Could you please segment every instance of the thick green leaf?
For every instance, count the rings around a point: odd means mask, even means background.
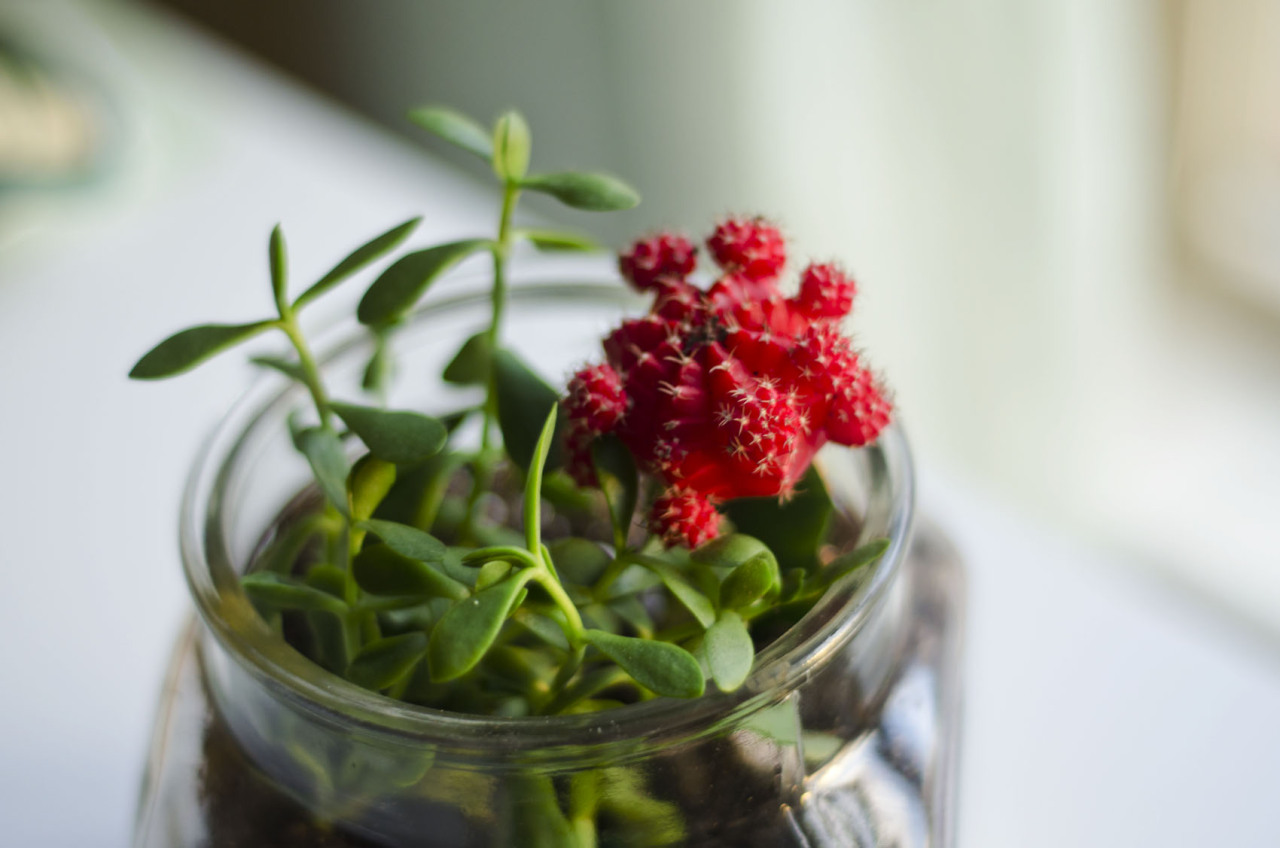
[[[375,392],[380,390],[389,383],[394,369],[394,356],[388,342],[388,331],[386,327],[381,326],[373,330],[373,350],[362,374],[361,388],[370,392]]]
[[[491,366],[491,352],[487,330],[469,337],[443,371],[443,378],[445,382],[457,385],[482,385],[488,382]]]
[[[478,570],[475,587],[476,591],[481,591],[495,585],[508,575],[512,568],[511,562],[504,560],[492,560],[483,564]]]
[[[616,435],[609,434],[593,441],[591,452],[598,483],[606,498],[615,536],[615,545],[620,549],[625,546],[638,499],[638,475],[635,462],[629,450]]]
[[[358,526],[379,537],[393,550],[407,557],[435,564],[444,562],[449,551],[443,543],[427,532],[411,526],[391,521],[381,520],[368,520],[360,522]]]
[[[510,110],[499,117],[495,125],[493,145],[493,169],[498,178],[505,181],[519,181],[526,175],[531,152],[531,138],[529,128],[524,118],[518,111]]]
[[[751,604],[779,586],[780,580],[778,565],[772,554],[767,550],[759,553],[736,568],[725,579],[720,588],[720,607],[727,609],[741,609]]]
[[[273,295],[277,304],[281,304],[285,302],[287,294],[287,254],[281,227],[278,223],[273,229],[269,241],[269,263]]]
[[[273,356],[256,356],[250,358],[250,362],[255,365],[277,371],[290,379],[300,383],[305,383],[305,377],[300,366],[296,362]]]
[[[688,698],[701,696],[705,690],[705,680],[699,662],[687,651],[671,643],[615,635],[600,630],[586,630],[585,639],[620,666],[639,683],[659,695]]]
[[[290,577],[272,572],[255,572],[242,578],[241,585],[247,595],[257,604],[280,610],[325,611],[341,615],[347,611],[347,604],[325,591]]]
[[[357,320],[366,325],[392,324],[411,309],[435,279],[471,254],[490,247],[492,243],[486,239],[467,239],[436,246],[404,255],[384,271],[368,289],[357,307]]]
[[[796,494],[784,503],[775,498],[755,498],[730,501],[726,506],[726,512],[738,531],[755,536],[772,551],[783,568],[801,568],[812,569],[817,566],[817,551],[825,539],[828,521],[832,511],[832,504],[824,483],[816,468],[811,467],[798,484]]]
[[[599,244],[586,235],[566,231],[535,229],[520,229],[515,232],[517,237],[528,241],[540,250],[550,252],[589,252],[601,249]]]
[[[570,207],[592,211],[613,211],[634,208],[640,201],[640,196],[632,187],[615,177],[606,174],[577,172],[558,172],[531,176],[522,181],[522,187],[551,195]]]
[[[875,562],[882,556],[889,546],[890,540],[886,538],[879,538],[860,546],[853,551],[836,558],[819,572],[821,584],[824,588],[831,585],[845,576],[860,570]]]
[[[187,371],[216,354],[275,325],[274,320],[265,320],[246,324],[230,325],[215,324],[195,326],[178,332],[156,345],[135,364],[129,374],[132,379],[147,380],[167,378]]]
[[[312,566],[307,572],[305,578],[305,583],[309,586],[325,592],[340,600],[344,600],[348,575],[342,570],[326,562]]]
[[[431,679],[436,682],[445,682],[463,675],[477,664],[495,639],[515,600],[524,588],[525,579],[518,574],[468,598],[454,602],[433,629],[428,652]]]
[[[386,544],[367,546],[357,554],[353,561],[353,573],[357,583],[365,592],[376,595],[425,598],[440,597],[456,600],[466,598],[470,593],[465,585],[449,577],[427,563],[401,554]]]
[[[339,437],[331,428],[311,427],[299,431],[295,436],[295,445],[308,461],[318,484],[328,500],[344,515],[349,514],[346,484],[348,472],[347,459]]]
[[[716,621],[716,610],[714,605],[706,596],[684,580],[677,569],[671,564],[652,557],[643,557],[638,560],[647,568],[659,576],[665,586],[698,621],[703,628],[709,627]]]
[[[741,617],[733,611],[724,611],[705,634],[703,644],[711,676],[722,691],[734,691],[743,683],[749,674],[754,660],[754,646],[750,635]]]
[[[735,568],[769,549],[760,540],[742,533],[735,533],[721,536],[695,549],[690,555],[691,559],[696,562],[722,568]]]
[[[350,494],[352,519],[358,521],[369,518],[376,510],[393,486],[397,475],[396,466],[371,454],[366,454],[357,461],[348,478],[348,490]]]
[[[415,217],[394,227],[370,240],[350,253],[296,299],[292,305],[296,311],[363,268],[390,252],[407,238],[421,221],[421,217]]]
[[[447,439],[447,432],[443,424],[434,418],[413,411],[396,411],[336,402],[331,404],[333,410],[368,447],[375,456],[386,461],[396,463],[410,463],[426,459],[438,453]]]
[[[447,107],[430,106],[413,109],[408,114],[409,119],[414,123],[454,145],[470,152],[487,161],[492,160],[493,150],[491,135],[480,124],[468,117]]]
[[[613,560],[597,542],[578,537],[563,537],[550,542],[548,546],[553,561],[558,572],[564,580],[582,586],[589,586],[595,583]]]
[[[348,679],[360,686],[377,691],[391,686],[411,671],[426,653],[428,641],[426,634],[421,632],[413,632],[376,640],[365,645],[351,661],[347,674]]]
[[[549,412],[557,406],[558,393],[538,376],[515,354],[506,350],[497,350],[494,356],[494,376],[497,395],[498,419],[507,453],[521,469],[527,471]],[[553,441],[546,465],[547,470],[559,467],[562,463],[559,433]]]

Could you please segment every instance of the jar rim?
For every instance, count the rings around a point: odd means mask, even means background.
[[[874,533],[890,539],[869,580],[837,582],[796,624],[758,654],[752,673],[742,687],[731,693],[710,692],[693,700],[658,698],[599,712],[539,717],[500,717],[451,712],[402,702],[363,688],[321,668],[273,634],[244,595],[224,530],[229,475],[247,435],[260,423],[282,412],[289,399],[278,378],[264,377],[256,381],[215,428],[198,453],[187,480],[179,515],[180,550],[186,579],[201,620],[229,655],[274,695],[321,719],[418,744],[465,744],[469,749],[502,751],[588,745],[624,739],[648,739],[715,726],[778,702],[856,635],[900,571],[914,516],[914,480],[910,451],[899,424],[889,425],[874,445],[860,449],[872,478],[870,493],[883,517]],[[575,302],[626,304],[618,283],[599,283],[606,276],[596,264],[585,264],[576,277],[560,268],[554,277],[525,277],[514,282],[509,292],[512,304],[572,296]],[[474,291],[436,300],[414,311],[413,324],[488,302],[488,293]],[[339,328],[346,340],[326,348],[326,362],[362,341],[347,328]]]

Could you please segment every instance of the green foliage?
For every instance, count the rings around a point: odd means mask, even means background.
[[[414,217],[377,236],[350,253],[295,300],[293,309],[298,310],[352,275],[381,258],[397,247],[408,237],[421,221],[421,217]]]
[[[492,356],[487,332],[480,332],[469,337],[443,371],[442,377],[445,382],[457,385],[483,385],[488,381],[492,366]]]
[[[638,638],[620,636],[598,630],[587,630],[584,638],[621,667],[639,683],[657,694],[673,697],[686,698],[701,696],[705,688],[705,679],[700,665],[689,652],[674,644]]]
[[[218,353],[274,326],[275,321],[265,320],[250,323],[233,325],[211,324],[196,326],[175,333],[155,346],[136,363],[128,375],[131,379],[146,380],[163,379],[188,371]]]
[[[349,514],[346,484],[347,470],[347,458],[340,439],[332,429],[325,427],[309,427],[295,434],[295,445],[308,461],[318,485],[329,502],[343,515]]]
[[[507,350],[497,350],[493,358],[498,420],[507,454],[521,470],[528,470],[546,418],[559,402],[559,395],[515,354]],[[546,468],[556,468],[561,465],[560,446],[561,439],[555,438],[549,448]]]
[[[720,607],[727,609],[738,609],[745,608],[779,587],[780,577],[777,563],[772,553],[766,549],[758,553],[734,569],[725,579],[720,588]]]
[[[730,501],[725,510],[735,527],[756,537],[771,550],[782,568],[801,568],[811,570],[817,567],[817,551],[826,536],[827,527],[833,507],[825,485],[818,470],[811,466],[797,486],[796,495],[784,502],[777,498],[753,498]]]
[[[521,573],[453,604],[432,630],[428,652],[428,660],[431,678],[434,682],[444,682],[458,678],[475,667],[494,640],[526,581]]]
[[[353,575],[359,588],[371,594],[422,599],[441,597],[456,600],[466,599],[471,594],[467,586],[445,574],[439,566],[402,554],[387,544],[376,544],[364,547],[353,559]]]
[[[389,548],[406,557],[434,564],[444,563],[447,555],[447,548],[443,543],[430,534],[417,528],[396,522],[381,520],[367,520],[360,522],[357,526],[374,534],[383,540]]]
[[[492,135],[479,124],[470,118],[450,108],[438,106],[415,108],[409,112],[408,117],[412,122],[454,145],[488,161],[493,157]]]
[[[273,572],[257,572],[244,577],[241,582],[242,587],[251,600],[260,607],[276,610],[324,611],[343,615],[347,610],[347,604],[325,591],[293,578]]]
[[[348,679],[360,686],[374,690],[381,690],[391,686],[405,677],[427,653],[428,637],[420,631],[370,641],[360,649],[352,660],[347,670]]]
[[[516,231],[516,236],[528,241],[541,251],[552,252],[591,252],[600,250],[600,245],[588,236],[577,233],[565,231],[524,228]]]
[[[287,296],[287,257],[283,234],[280,226],[278,223],[273,229],[269,241],[269,264],[271,281],[274,298],[277,304],[283,303]]]
[[[640,196],[631,186],[613,176],[599,173],[561,172],[535,175],[524,179],[521,184],[523,188],[552,195],[567,206],[588,211],[616,211],[634,208],[640,201]]]
[[[305,383],[306,377],[300,364],[280,357],[270,356],[255,356],[250,358],[250,362],[255,365],[273,370],[299,383]]]
[[[493,171],[500,180],[512,182],[519,182],[527,173],[531,152],[531,141],[529,128],[523,116],[515,110],[504,113],[496,122],[493,138]]]
[[[609,435],[596,439],[591,448],[598,484],[606,499],[614,532],[615,547],[619,550],[625,548],[638,499],[639,483],[638,471],[631,453],[616,435]]]
[[[703,647],[712,678],[720,689],[727,692],[737,689],[749,675],[754,659],[754,644],[744,621],[737,613],[730,609],[721,612],[713,625],[707,629],[703,643]]]
[[[373,326],[395,323],[412,308],[436,279],[469,256],[479,251],[492,248],[493,243],[487,239],[464,239],[409,253],[397,260],[378,277],[366,292],[357,308],[357,318],[362,324]]]
[[[364,443],[375,456],[393,463],[412,463],[432,457],[443,448],[447,435],[444,425],[435,419],[420,413],[408,411],[394,411],[345,403],[332,403],[331,408]]]

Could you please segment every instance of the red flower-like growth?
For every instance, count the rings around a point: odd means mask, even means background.
[[[649,315],[625,322],[604,340],[607,363],[579,372],[571,383],[568,402],[570,469],[579,482],[593,482],[589,451],[590,440],[605,432],[616,432],[644,470],[661,478],[671,489],[656,502],[650,525],[668,543],[698,544],[715,535],[714,503],[729,498],[788,495],[826,440],[859,447],[873,441],[888,422],[892,407],[877,379],[863,365],[838,325],[853,305],[854,282],[832,265],[811,265],[802,272],[799,295],[787,299],[776,288],[775,275],[785,262],[785,248],[777,230],[758,220],[728,220],[718,227],[707,245],[724,272],[706,292],[686,280],[686,272],[664,274],[647,284],[657,295]],[[642,241],[623,257],[640,256]]]
[[[694,270],[696,263],[696,247],[683,236],[661,233],[649,238],[638,240],[631,249],[619,255],[619,267],[623,276],[639,291],[649,290],[663,277],[685,278]]]

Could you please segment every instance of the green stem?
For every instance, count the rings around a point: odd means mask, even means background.
[[[493,265],[493,285],[491,293],[491,320],[486,335],[488,346],[491,351],[498,349],[507,293],[506,268],[513,238],[512,218],[520,191],[518,183],[509,181],[505,183],[497,238],[492,247]],[[497,410],[496,384],[491,370],[487,382],[481,429],[481,445],[473,470],[474,485],[468,497],[464,521],[460,535],[465,543],[473,540],[479,500],[490,489],[493,477],[493,437],[492,433]]]
[[[302,333],[293,311],[287,304],[283,304],[279,324],[280,328],[288,337],[298,355],[300,367],[305,384],[313,399],[322,427],[329,427],[331,412],[330,402],[321,380],[317,363]]]
[[[544,588],[564,614],[568,628],[566,635],[572,647],[576,649],[583,643],[585,628],[577,608],[560,583],[539,556],[539,565],[534,571],[533,578]]]

